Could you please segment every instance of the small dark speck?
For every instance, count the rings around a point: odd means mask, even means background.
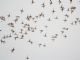
[[[13,53],[15,50],[13,47],[11,51]]]
[[[0,31],[2,31],[1,29]]]
[[[28,56],[26,58],[27,60],[30,59]]]

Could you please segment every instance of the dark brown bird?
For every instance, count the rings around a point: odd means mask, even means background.
[[[37,44],[39,45],[40,48],[42,44],[41,43]]]
[[[52,13],[54,13],[56,11],[53,9]]]
[[[3,40],[4,39],[7,37],[3,36]]]
[[[23,8],[19,11],[22,13],[24,12]]]
[[[0,31],[2,31],[1,29]]]
[[[44,37],[47,37],[47,34],[45,33]]]
[[[14,23],[10,22],[12,23],[8,23],[8,24],[10,27],[14,27]]]
[[[7,43],[1,39],[1,41],[0,39],[1,43]]]
[[[43,9],[45,6],[44,2],[42,5]]]
[[[35,3],[34,0],[32,0],[31,4],[32,2],[32,4]]]
[[[61,4],[61,0],[59,0],[59,4]]]
[[[27,59],[26,57],[27,60],[30,59],[27,55]]]
[[[52,0],[50,0],[50,5],[54,4],[52,2]]]
[[[65,31],[61,31],[62,35],[64,32]]]
[[[46,47],[45,43],[43,46],[44,47]]]
[[[70,16],[67,14],[64,15],[68,18]]]
[[[33,43],[30,39],[28,42],[32,44],[33,44]]]
[[[64,9],[64,8],[61,4],[61,10],[63,13]]]
[[[64,38],[67,38],[67,35],[64,35]]]
[[[13,47],[11,50],[12,54],[15,50]]]
[[[51,21],[50,17],[48,20],[49,21]]]
[[[65,22],[68,20],[66,19],[62,20]]]
[[[15,40],[20,37],[17,36],[13,38],[15,39]]]
[[[12,28],[11,31],[13,34],[15,32]]]
[[[41,34],[43,31],[44,30],[40,30]]]
[[[4,21],[5,21],[5,17],[3,16],[1,16],[0,19]]]
[[[23,36],[22,34],[20,39],[23,39],[24,38],[24,34]]]
[[[8,14],[8,17],[10,17],[10,14]]]
[[[72,0],[70,0],[70,3],[72,3]]]

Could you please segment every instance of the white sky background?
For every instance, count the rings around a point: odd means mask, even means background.
[[[5,39],[6,43],[5,44],[1,44],[0,42],[0,60],[26,60],[28,59],[25,59],[28,55],[30,59],[29,60],[80,60],[80,23],[77,23],[77,25],[73,25],[73,27],[70,23],[76,20],[75,18],[80,18],[80,4],[79,0],[73,0],[72,4],[70,4],[69,0],[60,0],[62,1],[61,5],[59,5],[58,0],[51,0],[53,1],[53,5],[50,5],[49,2],[51,1],[47,0],[33,0],[36,2],[33,4],[31,4],[31,0],[0,0],[0,16],[5,16],[6,20],[1,22],[1,19],[0,22],[0,29],[3,31],[0,31],[0,40],[4,35],[8,35],[10,32],[11,34],[10,29],[11,29],[7,24],[7,23],[12,21],[12,23],[15,18],[15,16],[20,16],[20,19],[19,20],[15,25],[14,31],[15,30],[18,34],[20,30],[19,29],[23,26],[20,24],[22,20],[23,21],[25,22],[26,19],[24,18],[28,16],[26,15],[32,15],[34,17],[38,15],[42,12],[43,12],[45,17],[44,18],[42,17],[38,19],[34,19],[39,21],[36,23],[35,24],[32,20],[28,23],[30,23],[30,25],[34,27],[35,25],[37,28],[38,29],[34,32],[28,32],[28,35],[25,36],[24,39],[17,39],[16,42],[13,37],[15,36],[11,37],[13,38],[9,38]],[[66,9],[72,7],[70,6],[75,6],[76,8],[76,9],[71,15],[71,13],[66,11]],[[62,35],[60,31],[61,31],[63,27],[68,27],[69,29],[68,31],[64,31],[66,32]],[[51,35],[55,35],[53,34],[59,34],[58,38],[53,41],[51,39]],[[62,4],[65,8],[64,12],[62,14],[62,10],[61,12],[60,7]],[[38,45],[39,43],[44,44],[46,44],[46,47],[41,46],[40,48]],[[27,42],[30,39],[34,42],[31,46],[31,44]],[[13,53],[11,53],[11,50],[14,46],[15,50]],[[42,8],[41,5],[42,4],[45,3],[45,8]],[[45,31],[42,33],[40,33],[39,30],[42,29]],[[20,10],[22,9],[23,7],[24,12],[21,14]],[[67,13],[69,16],[69,18],[67,18],[64,16]],[[65,38],[62,36],[66,34],[69,37]],[[66,22],[62,21],[66,18],[69,21]],[[47,37],[44,38],[43,36],[46,32],[47,36]],[[52,13],[53,8],[56,12],[54,13]],[[12,16],[8,18],[7,15],[9,14]],[[51,20],[52,21],[47,21],[49,18],[50,16]],[[43,27],[46,25],[48,25],[48,28]],[[56,15],[58,18],[59,19],[55,19]]]

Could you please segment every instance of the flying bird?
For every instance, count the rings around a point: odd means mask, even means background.
[[[59,0],[59,4],[61,4],[61,0]]]
[[[32,2],[32,4],[35,3],[34,0],[32,0],[31,4]]]
[[[12,54],[15,50],[13,47],[11,50]]]
[[[23,8],[19,11],[22,13],[24,12]]]
[[[1,39],[1,41],[0,39],[1,43],[7,43],[5,41]]]
[[[50,5],[54,4],[52,2],[52,0],[50,0]]]
[[[29,60],[30,59],[27,55],[26,59]]]
[[[42,5],[43,9],[45,6],[44,2]]]
[[[70,3],[72,3],[72,0],[70,0]]]

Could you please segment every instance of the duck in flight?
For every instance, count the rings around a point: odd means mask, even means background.
[[[72,0],[70,0],[70,3],[72,3]]]
[[[11,50],[12,54],[15,50],[13,47]]]
[[[1,43],[7,43],[1,39],[1,41],[0,39]]]
[[[30,59],[27,55],[27,59],[26,57],[27,60]]]

